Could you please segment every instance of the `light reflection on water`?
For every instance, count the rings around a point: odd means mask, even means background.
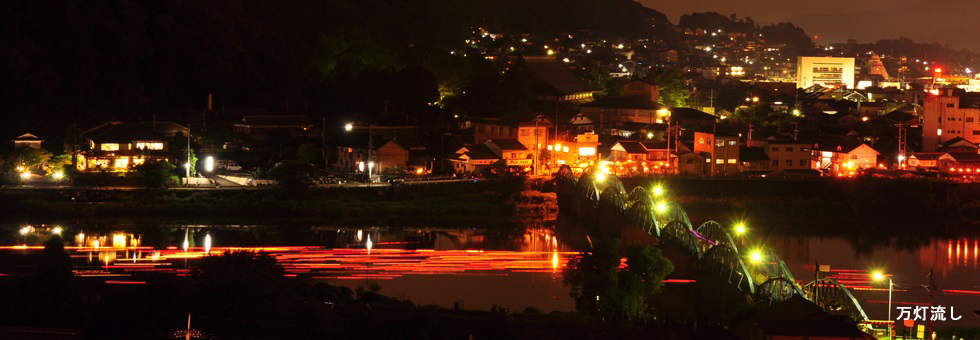
[[[881,238],[879,247],[864,247],[858,242],[850,242],[840,237],[780,236],[768,238],[767,244],[776,250],[798,280],[805,283],[813,280],[817,263],[830,266],[830,273],[819,273],[820,277],[830,277],[849,287],[864,309],[870,319],[883,320],[887,318],[888,288],[885,282],[873,282],[870,273],[879,270],[891,276],[896,286],[893,291],[892,314],[893,319],[899,315],[898,307],[929,306],[929,292],[922,285],[928,285],[930,269],[933,273],[933,284],[943,292],[934,294],[934,305],[953,306],[957,316],[964,316],[958,321],[947,321],[938,325],[980,327],[980,319],[973,315],[973,311],[980,309],[980,272],[978,268],[978,256],[980,252],[980,238],[976,237],[919,239],[911,241],[894,238]]]
[[[175,226],[161,233],[131,229],[89,230],[66,227],[62,230],[78,276],[120,284],[142,283],[154,274],[187,275],[198,259],[205,255],[205,236],[212,235],[211,255],[233,250],[263,251],[275,257],[290,276],[320,279],[350,287],[379,283],[384,294],[447,307],[463,300],[466,308],[489,309],[493,304],[518,311],[530,306],[546,311],[574,309],[574,304],[561,282],[561,272],[566,262],[577,253],[548,228],[534,228],[503,231],[463,228],[379,228],[293,227],[292,231],[282,232],[279,228],[250,226]],[[970,315],[980,307],[980,237],[947,239],[941,238],[911,240],[881,239],[872,246],[838,237],[796,236],[772,236],[765,239],[766,245],[776,250],[802,285],[812,281],[817,263],[830,266],[832,271],[818,275],[836,279],[850,288],[872,320],[886,319],[888,288],[870,281],[869,270],[881,270],[891,275],[897,286],[893,299],[894,307],[928,304],[929,297],[921,285],[927,283],[929,270],[934,270],[935,285],[945,292],[935,296],[935,304],[955,307],[956,314],[965,316],[953,326],[980,326],[980,319]],[[11,226],[0,238],[0,251],[40,252],[43,241],[53,233],[54,225]],[[188,250],[182,249],[187,234]]]
[[[509,234],[475,229],[409,229],[309,227],[300,237],[289,242],[245,239],[251,234],[264,231],[269,227],[209,228],[190,226],[170,228],[164,245],[137,232],[120,230],[104,231],[64,228],[65,244],[73,262],[76,276],[90,280],[104,280],[108,284],[144,284],[157,274],[187,276],[202,257],[237,250],[261,251],[273,257],[282,265],[287,276],[322,280],[355,288],[359,285],[381,284],[383,294],[449,307],[460,300],[468,308],[489,309],[493,304],[515,310],[534,307],[544,310],[572,310],[574,305],[561,281],[561,272],[570,258],[576,255],[547,228],[532,228]],[[40,252],[44,241],[51,236],[50,226],[32,226],[30,231],[20,235],[14,244],[0,247],[0,251]],[[209,236],[213,244],[207,252],[205,241]],[[188,246],[184,249],[185,233]]]

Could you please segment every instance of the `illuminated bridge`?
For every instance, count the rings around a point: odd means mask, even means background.
[[[655,238],[659,244],[671,244],[693,259],[699,268],[715,274],[735,288],[751,296],[756,303],[770,304],[786,300],[795,295],[801,295],[829,312],[846,313],[854,320],[866,326],[870,324],[867,316],[859,303],[846,287],[832,279],[824,278],[802,285],[797,282],[785,264],[772,249],[760,246],[749,249],[741,249],[726,228],[716,221],[707,221],[698,226],[694,226],[681,206],[666,199],[659,187],[648,190],[641,186],[627,193],[622,183],[615,175],[598,172],[586,173],[576,179],[569,166],[563,166],[556,175],[555,186],[561,211],[580,217],[593,217],[608,224],[641,228]]]

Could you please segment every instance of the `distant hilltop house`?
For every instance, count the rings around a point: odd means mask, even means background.
[[[578,79],[570,72],[565,64],[558,62],[554,56],[524,56],[525,65],[528,75],[533,79],[532,90],[538,101],[552,103],[564,106],[578,106],[592,101],[596,89]]]
[[[611,96],[583,105],[580,111],[592,121],[597,122],[601,125],[610,123],[615,126],[628,122],[652,124],[665,122],[670,113],[666,106],[659,103],[659,86],[640,80],[634,80],[624,85],[624,96]]]
[[[153,122],[125,123],[116,121],[105,123],[85,131],[82,134],[90,149],[83,152],[78,157],[78,169],[84,171],[128,171],[133,167],[149,161],[173,162],[170,151],[170,139],[175,137],[179,134],[185,136],[190,132],[187,127],[171,122]]]
[[[29,133],[24,134],[19,136],[13,140],[14,147],[17,148],[27,147],[36,149],[40,149],[41,145],[44,140],[37,136],[33,134]]]
[[[314,130],[315,124],[308,117],[301,115],[263,115],[261,116],[244,116],[239,122],[235,123],[233,127],[235,131],[245,134],[254,140],[264,140],[269,138],[276,134],[293,137],[307,136]]]

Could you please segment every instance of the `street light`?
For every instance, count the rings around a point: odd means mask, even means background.
[[[889,287],[889,292],[888,313],[888,320],[891,320],[892,298],[893,289],[894,285],[891,277],[885,275],[879,271],[880,272],[874,272],[872,276],[875,281],[881,281],[886,278],[888,279]],[[889,330],[889,336],[891,339],[891,330]]]
[[[209,156],[205,158],[204,167],[205,165],[205,171],[210,172],[214,171],[214,164],[215,164],[213,156]]]
[[[656,186],[653,190],[654,196],[661,196],[663,193],[663,188],[660,186]]]
[[[757,264],[762,262],[763,258],[762,252],[758,250],[754,250],[750,255],[750,258],[751,262]]]
[[[20,174],[20,178],[25,180],[30,179],[31,175],[31,173],[26,171]]]
[[[212,243],[212,239],[209,233],[207,234],[206,234],[204,242],[205,252],[206,254],[210,254],[211,247]]]
[[[347,123],[344,127],[345,131],[348,132],[352,131],[354,126],[353,125],[352,123]]]
[[[59,171],[52,174],[52,178],[56,180],[60,180],[64,177],[64,173],[60,171]]]
[[[657,202],[656,208],[657,212],[662,213],[666,211],[667,207],[665,203],[661,202],[659,202],[658,204]]]
[[[739,235],[744,234],[746,230],[744,225],[743,224],[739,224],[735,226],[735,231],[737,235]]]
[[[63,230],[61,227],[55,227],[52,229],[52,233],[57,235],[61,235],[61,234]]]

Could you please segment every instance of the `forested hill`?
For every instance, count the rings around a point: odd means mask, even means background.
[[[657,23],[667,23],[663,15],[630,0],[327,0],[323,1],[191,0],[146,1],[132,0],[14,0],[0,7],[0,99],[4,104],[5,126],[22,129],[58,121],[96,120],[111,117],[125,118],[141,113],[203,107],[208,93],[214,93],[218,103],[234,106],[268,106],[282,111],[288,102],[295,108],[328,110],[339,98],[328,94],[364,73],[393,72],[405,67],[405,50],[462,46],[464,36],[477,26],[491,27],[495,30],[544,34],[590,30],[596,35],[633,37],[650,34]]]

